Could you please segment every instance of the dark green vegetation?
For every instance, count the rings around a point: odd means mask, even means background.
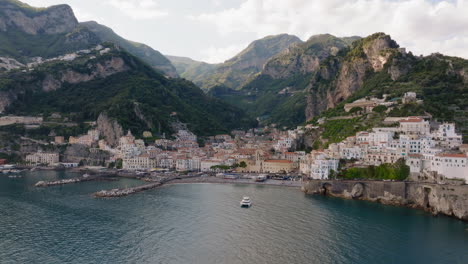
[[[203,62],[193,60],[189,58],[184,57],[172,56],[166,56],[175,67],[179,76],[186,79],[191,81],[200,86],[204,79],[208,78],[208,77],[220,64],[211,64]]]
[[[2,153],[0,151],[0,159],[4,159],[8,162],[6,163],[15,164],[20,163],[22,161],[21,156],[20,156],[16,154],[12,154]]]
[[[366,168],[349,168],[338,174],[338,178],[343,179],[364,179],[387,180],[405,180],[409,176],[410,168],[406,165],[404,160],[400,158],[396,163],[392,164],[383,164],[379,166],[370,166]]]
[[[210,94],[227,102],[246,110],[252,116],[259,117],[263,122],[270,123],[278,123],[287,126],[293,126],[302,123],[305,118],[304,110],[306,103],[304,92],[299,89],[292,88],[284,90],[285,87],[304,87],[309,81],[307,76],[300,75],[289,78],[285,80],[275,80],[266,75],[261,75],[253,81],[248,84],[240,91],[235,91],[226,87],[217,87],[213,88]],[[259,87],[268,87],[266,90]]]
[[[125,51],[114,50],[107,54],[91,60],[79,60],[72,62],[56,62],[42,65],[30,73],[13,72],[3,77],[11,80],[9,84],[0,88],[0,90],[15,90],[19,93],[17,100],[13,101],[7,111],[14,114],[33,115],[56,112],[67,114],[74,121],[80,123],[84,121],[96,120],[100,113],[107,112],[108,116],[116,119],[126,129],[130,129],[137,135],[141,135],[144,130],[152,131],[154,135],[159,135],[165,132],[171,132],[171,122],[178,121],[189,124],[189,128],[194,132],[200,135],[209,135],[228,132],[232,129],[250,127],[255,125],[255,121],[246,116],[244,112],[221,101],[207,96],[191,82],[180,79],[168,79]],[[127,70],[113,74],[105,78],[99,78],[89,81],[72,84],[64,82],[60,88],[54,91],[46,92],[41,89],[41,85],[45,77],[51,75],[60,77],[66,70],[85,74],[93,71],[97,64],[103,65],[115,58],[119,58],[123,60]]]
[[[56,135],[64,136],[67,140],[71,136],[86,134],[89,129],[91,129],[91,126],[84,123],[81,123],[76,126],[67,126],[55,124],[45,124],[40,126],[39,128],[27,129],[22,125],[14,125],[4,126],[0,127],[0,132],[4,132],[13,135],[20,135],[29,138],[37,140],[43,140],[46,142],[53,141],[53,137]]]
[[[20,62],[25,63],[32,57],[42,57],[46,58],[55,57],[64,54],[91,47],[97,45],[101,41],[93,33],[86,28],[80,26],[75,28],[72,32],[50,35],[42,34],[32,35],[18,30],[18,31],[9,30],[4,32],[0,31],[0,56],[10,57],[14,58]],[[81,39],[86,37],[86,41],[76,41],[77,39]],[[34,46],[30,44],[34,42]]]

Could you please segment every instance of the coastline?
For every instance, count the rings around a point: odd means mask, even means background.
[[[302,191],[307,194],[331,196],[345,199],[362,200],[394,206],[400,206],[415,209],[423,210],[430,213],[435,216],[440,214],[452,217],[463,221],[468,222],[468,185],[445,185],[421,182],[413,182],[397,181],[393,182],[383,181],[349,180],[310,180],[303,183]]]
[[[163,185],[184,184],[242,184],[257,185],[272,186],[287,187],[300,189],[302,186],[302,182],[298,181],[287,181],[271,180],[267,180],[263,182],[256,182],[250,179],[236,179],[234,180],[214,177],[210,176],[211,177],[198,177],[182,179],[177,179],[167,182]]]

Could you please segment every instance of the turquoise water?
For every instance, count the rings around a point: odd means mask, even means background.
[[[305,195],[296,189],[266,186],[245,185],[196,184],[173,185],[118,199],[93,199],[90,194],[98,190],[136,185],[141,182],[126,179],[115,182],[91,182],[40,189],[32,187],[37,181],[77,176],[69,173],[59,172],[34,172],[16,180],[0,175],[0,263],[240,263],[456,263],[468,263],[468,224],[448,217],[433,217],[421,211],[399,208],[364,202]],[[244,195],[250,196],[254,205],[248,209],[239,208],[239,202]]]

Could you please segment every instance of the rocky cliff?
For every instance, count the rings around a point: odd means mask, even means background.
[[[144,44],[131,41],[125,39],[115,33],[112,29],[93,21],[79,23],[80,25],[85,27],[92,31],[103,42],[110,42],[115,43],[135,56],[141,59],[146,62],[155,69],[170,77],[174,78],[178,76],[176,69],[167,58],[158,51]]]
[[[0,0],[0,31],[15,30],[19,30],[26,33],[34,35],[39,34],[49,34],[47,35],[66,33],[71,32],[78,24],[78,22],[74,15],[73,10],[67,5],[59,5],[46,8],[34,8],[28,5],[15,0]]]
[[[106,113],[101,113],[98,118],[97,121],[97,128],[100,132],[101,134],[110,146],[114,147],[118,146],[119,140],[124,134],[124,132],[120,124],[114,119],[109,118]]]
[[[118,73],[130,70],[130,66],[126,63],[122,57],[106,54],[100,56],[98,52],[96,56],[88,56],[88,58],[79,58],[82,64],[63,61],[54,61],[40,65],[30,72],[21,72],[5,73],[1,76],[5,81],[0,92],[0,112],[4,112],[6,108],[19,97],[29,92],[41,90],[45,92],[49,92],[57,90],[66,85],[85,83],[100,78],[105,78]],[[117,48],[115,51],[118,52]]]
[[[307,89],[309,91],[307,95],[306,117],[307,121],[325,110],[335,107],[339,103],[347,99],[363,86],[364,81],[369,72],[378,72],[383,70],[384,66],[392,55],[399,52],[399,45],[387,35],[383,33],[376,33],[366,38],[356,41],[345,55],[337,56],[328,60],[321,64],[321,70],[316,72],[316,75]],[[324,87],[319,87],[324,84],[323,80],[330,82]],[[394,73],[397,69],[393,69]]]
[[[321,61],[331,55],[336,55],[339,50],[348,46],[347,42],[340,38],[327,34],[317,35],[313,36],[303,43],[296,43],[290,46],[267,62],[264,67],[262,73],[270,76],[276,79],[284,79],[297,74],[308,74],[316,72],[319,69]]]
[[[74,69],[64,69],[60,71],[52,73],[48,73],[42,81],[42,90],[46,92],[53,91],[61,88],[65,84],[74,84],[86,82],[93,80],[97,78],[105,78],[114,74],[125,71],[129,70],[131,68],[124,62],[123,58],[111,56],[104,59],[104,60],[96,62],[91,61],[86,64],[85,67],[93,70],[88,72],[80,72]]]
[[[111,42],[118,45],[135,56],[141,59],[160,72],[169,77],[178,77],[175,69],[168,59],[164,57],[161,53],[144,44],[129,41],[116,34],[112,29],[94,22],[87,22],[79,23],[74,15],[73,10],[67,5],[61,5],[44,8],[36,8],[15,0],[0,0],[0,56],[16,59],[22,63],[29,63],[33,57],[49,58],[84,49],[106,42]]]
[[[303,191],[309,194],[319,194],[349,199],[366,200],[390,205],[403,206],[425,210],[435,215],[440,214],[451,216],[468,222],[468,185],[443,185],[412,182],[393,182],[371,181],[343,181],[321,180],[311,180],[303,184]]]

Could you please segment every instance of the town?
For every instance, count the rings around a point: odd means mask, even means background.
[[[284,131],[271,126],[244,131],[236,130],[231,133],[204,138],[203,146],[199,144],[198,137],[183,125],[171,138],[159,138],[148,143],[148,138],[153,138],[151,132],[144,132],[141,139],[137,139],[130,130],[113,145],[106,141],[97,129],[90,129],[86,135],[69,138],[67,143],[63,136],[54,136],[54,145],[81,145],[89,149],[89,153],[107,153],[100,156],[99,165],[109,168],[114,168],[136,173],[173,171],[181,173],[188,172],[247,173],[257,174],[294,175],[306,179],[334,179],[344,170],[352,168],[363,168],[385,164],[393,164],[403,161],[409,168],[409,180],[439,183],[468,183],[467,155],[468,145],[463,144],[462,135],[456,133],[455,123],[439,123],[432,120],[430,116],[397,117],[385,118],[388,126],[372,128],[368,131],[361,131],[337,143],[331,143],[325,149],[299,150],[299,144],[305,134],[320,128],[311,124]],[[75,160],[62,160],[59,153],[41,151],[28,154],[25,158],[26,163],[33,166],[40,165],[70,167],[77,167],[87,162]],[[370,111],[380,103],[376,100],[361,100],[345,106],[346,112],[357,106]],[[416,101],[415,93],[407,93],[404,99]]]

